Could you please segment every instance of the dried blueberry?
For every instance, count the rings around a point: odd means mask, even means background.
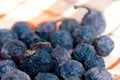
[[[3,60],[1,61],[0,62],[0,77],[1,77],[5,74],[15,69],[16,69],[16,64],[11,60]]]
[[[7,72],[4,76],[2,76],[1,80],[31,80],[29,76],[30,75],[28,75],[24,72],[16,69],[12,71],[11,70],[8,74]]]
[[[103,58],[96,55],[95,55],[91,57],[89,57],[85,60],[84,65],[87,70],[94,67],[105,67],[105,63]]]
[[[101,36],[95,39],[93,44],[95,48],[98,55],[101,56],[108,56],[113,49],[114,47],[114,43],[112,39],[108,36],[106,35],[102,35],[104,36]]]
[[[17,33],[17,34],[19,37],[25,32],[31,31],[30,25],[26,22],[22,21],[18,22],[17,22],[12,26],[12,30]]]
[[[82,24],[85,25],[90,25],[94,27],[92,28],[94,28],[97,35],[98,35],[105,31],[106,25],[106,21],[102,13],[96,10],[89,8],[85,6],[82,6],[88,10],[88,13],[86,13],[82,20]]]
[[[83,63],[87,58],[92,56],[96,55],[96,52],[93,46],[86,43],[81,43],[80,45],[79,43],[73,51],[72,55],[71,55],[73,59],[74,59]]]
[[[63,78],[66,79],[66,78],[75,77],[81,77],[85,72],[85,70],[82,64],[79,62],[75,60],[68,60],[66,61],[65,61],[58,66],[56,70],[58,75]]]
[[[35,50],[34,54],[24,57],[22,61],[21,59],[21,69],[28,73],[33,79],[37,74],[39,72],[49,72],[53,71],[55,66],[57,65],[55,61],[51,58],[50,54],[46,51],[44,50],[39,49]]]
[[[72,75],[72,77],[64,79],[65,80],[82,80],[78,77],[73,77]]]
[[[74,30],[72,35],[73,35],[75,45],[76,44],[86,42],[86,43],[90,43],[91,44],[96,37],[95,30],[91,27],[87,25],[77,28]]]
[[[53,31],[55,32],[51,33],[50,38],[51,43],[54,48],[59,45],[60,46],[69,50],[70,49],[73,47],[73,39],[70,33],[64,30],[60,30],[58,31]]]
[[[35,76],[35,80],[60,80],[57,76],[51,73],[38,73],[36,77]]]
[[[36,34],[40,35],[38,36],[46,40],[50,39],[49,38],[49,35],[51,31],[52,33],[55,29],[56,22],[44,22],[46,23],[39,24],[35,30]]]
[[[51,56],[56,60],[57,60],[58,63],[62,63],[64,61],[71,59],[71,55],[69,54],[68,50],[67,50],[64,48],[60,46],[57,46],[56,49],[55,47],[51,53]]]
[[[112,80],[112,76],[106,69],[97,67],[96,67],[89,69],[85,74],[85,80]]]
[[[3,45],[3,46],[1,50],[2,54],[4,57],[4,58],[9,59],[13,59],[15,61],[19,61],[22,57],[23,59],[23,56],[27,49],[26,45],[21,41],[17,40],[11,40],[7,42]]]
[[[77,28],[81,27],[80,23],[78,22],[74,19],[70,18],[66,18],[65,20],[64,18],[60,26],[60,29],[67,30],[71,33]]]

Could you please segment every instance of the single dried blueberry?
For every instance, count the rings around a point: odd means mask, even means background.
[[[106,35],[102,35],[104,36],[101,36],[95,39],[93,44],[95,48],[98,55],[101,56],[108,56],[113,49],[114,47],[114,43],[112,39],[108,36]]]
[[[96,52],[93,46],[86,43],[80,43],[82,44],[78,44],[75,49],[74,49],[72,54],[71,57],[76,60],[83,63],[86,59],[91,57],[97,54],[96,53]]]
[[[76,19],[69,18],[65,18],[64,20],[63,18],[61,25],[60,24],[60,29],[67,30],[71,33],[77,28],[81,27],[80,23],[75,20]]]
[[[38,73],[36,77],[35,76],[35,80],[60,80],[57,76],[51,73]]]
[[[3,46],[1,50],[2,54],[4,57],[3,58],[9,59],[13,59],[14,61],[18,61],[23,58],[25,51],[26,53],[27,48],[25,44],[21,41],[17,40],[11,40],[7,42],[3,45]]]
[[[68,50],[67,50],[64,48],[60,46],[57,46],[56,49],[55,47],[51,53],[52,59],[53,57],[56,61],[57,60],[58,63],[62,63],[64,61],[71,59],[71,55],[69,54]]]
[[[71,35],[68,31],[64,30],[58,30],[60,31],[55,31],[51,33],[50,37],[50,41],[52,45],[54,48],[59,45],[60,46],[69,50],[70,49],[73,47],[73,39]]]
[[[85,80],[112,80],[112,75],[104,68],[95,67],[90,69],[85,73]]]
[[[30,25],[26,22],[24,21],[21,21],[17,22],[12,26],[12,30],[17,33],[17,34],[19,37],[25,32],[31,31]]]
[[[16,64],[11,60],[3,60],[1,61],[0,62],[0,77],[1,77],[7,73],[15,69],[16,69]]]
[[[21,69],[27,73],[33,78],[37,75],[38,72],[49,72],[54,71],[54,67],[55,68],[57,64],[56,61],[53,60],[48,52],[44,50],[38,49],[36,49],[34,53],[34,54],[24,57],[22,61],[21,59]]]
[[[91,44],[96,37],[95,31],[94,28],[91,27],[87,25],[77,28],[74,30],[72,36],[73,34],[74,42],[75,44],[84,43],[85,42],[86,43],[90,43]]]
[[[92,68],[95,67],[105,67],[105,63],[103,58],[96,55],[95,55],[91,57],[89,57],[85,60],[84,65],[87,70]]]
[[[7,73],[1,77],[1,80],[31,80],[29,76],[29,75],[22,71],[16,69],[12,71],[11,71],[8,73]]]
[[[79,6],[82,7],[88,10],[88,11],[85,15],[82,20],[82,25],[90,25],[94,28],[97,35],[98,35],[105,31],[106,26],[106,22],[105,18],[101,12],[87,7],[88,6]]]
[[[36,34],[40,35],[38,36],[46,40],[50,39],[49,38],[49,35],[51,31],[52,33],[55,29],[56,22],[44,22],[46,23],[39,24],[35,30]]]
[[[82,64],[79,62],[75,60],[69,60],[65,61],[59,65],[58,66],[56,70],[58,75],[63,78],[66,79],[66,78],[75,77],[81,77],[85,72],[85,70]]]

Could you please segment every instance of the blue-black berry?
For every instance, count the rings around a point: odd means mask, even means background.
[[[50,37],[50,41],[52,45],[54,48],[59,45],[60,46],[69,50],[73,47],[73,39],[71,35],[68,31],[64,30],[58,30],[60,31],[55,31],[51,33]]]
[[[104,36],[101,36],[95,39],[93,44],[95,48],[98,55],[101,56],[108,56],[113,49],[114,47],[114,43],[112,39],[108,36],[106,35],[102,35]]]
[[[60,80],[57,76],[51,73],[38,73],[34,80]]]
[[[83,63],[87,58],[91,58],[92,56],[96,55],[96,52],[93,46],[86,43],[81,43],[80,45],[79,43],[73,51],[72,55],[71,55],[73,59],[77,60],[78,61]]]
[[[66,30],[70,32],[71,33],[77,28],[81,27],[80,23],[78,22],[74,19],[70,18],[65,18],[67,19],[63,19],[61,24],[60,27],[61,30]]]
[[[57,70],[57,74],[64,79],[72,77],[81,77],[85,72],[85,70],[82,64],[79,62],[75,60],[68,60],[58,65]]]
[[[31,31],[30,25],[26,22],[24,21],[19,21],[21,22],[17,22],[12,26],[12,30],[17,33],[17,34],[19,37],[25,32],[27,32]]]
[[[11,71],[8,73],[7,73],[1,77],[1,80],[31,80],[29,76],[29,75],[22,71],[16,69],[12,71]]]
[[[0,76],[1,78],[4,74],[8,73],[13,70],[16,69],[16,64],[11,60],[4,60],[0,61]]]
[[[74,30],[72,36],[73,34],[74,42],[75,44],[84,43],[90,43],[91,44],[96,37],[95,30],[91,27],[87,25],[77,28]]]
[[[90,69],[85,73],[85,80],[112,80],[112,75],[104,68],[94,67]]]

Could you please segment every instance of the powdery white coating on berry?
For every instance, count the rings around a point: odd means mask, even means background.
[[[16,64],[11,60],[3,60],[1,61],[0,62],[0,77],[1,77],[5,74],[15,69],[16,69]]]
[[[104,36],[101,36],[95,39],[94,43],[93,43],[97,53],[99,56],[108,56],[113,49],[114,47],[114,43],[112,39],[108,36],[106,35],[102,35]]]
[[[65,78],[76,77],[81,77],[85,72],[85,70],[82,64],[79,62],[75,60],[68,60],[60,64],[57,68],[57,74],[61,77],[65,79]]]
[[[112,75],[104,68],[95,67],[90,69],[85,73],[85,80],[112,80]]]
[[[1,77],[1,80],[31,80],[29,76],[29,75],[22,71],[15,69],[17,70],[10,71],[10,72],[5,74],[5,75]]]
[[[51,73],[38,73],[36,77],[35,76],[35,80],[60,80],[57,76]]]

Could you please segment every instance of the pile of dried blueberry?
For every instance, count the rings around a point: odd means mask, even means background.
[[[112,80],[112,76],[107,70],[105,66],[105,63],[102,57],[106,57],[110,54],[114,47],[114,43],[111,38],[107,35],[101,35],[105,30],[106,24],[104,16],[98,11],[91,9],[87,7],[82,7],[88,10],[82,21],[82,23],[80,23],[74,19],[70,18],[65,18],[61,20],[61,23],[59,27],[59,30],[56,30],[56,25],[58,21],[46,22],[38,25],[36,29],[31,29],[30,25],[26,22],[22,21],[20,22],[16,22],[13,26],[11,30],[5,29],[0,29],[0,76],[1,80]]]

